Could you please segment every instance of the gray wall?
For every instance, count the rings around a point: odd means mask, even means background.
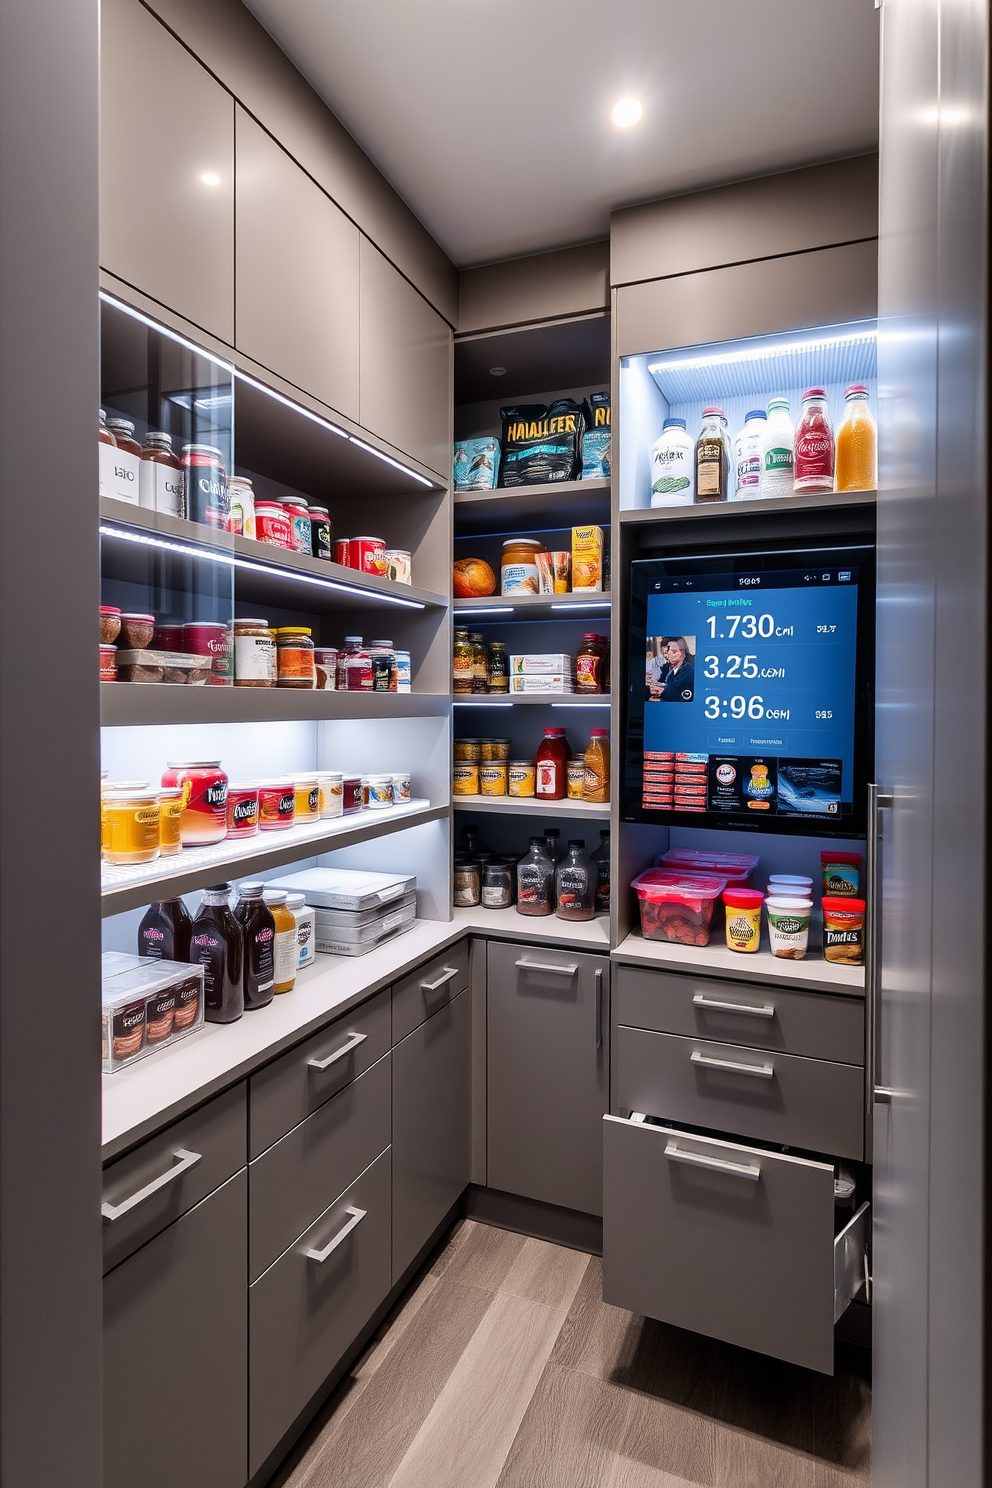
[[[462,334],[509,327],[609,309],[609,242],[604,241],[518,258],[461,271],[458,277],[458,332]]]

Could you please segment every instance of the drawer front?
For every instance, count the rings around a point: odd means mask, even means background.
[[[249,1475],[256,1474],[390,1291],[390,1151],[386,1151],[321,1215],[314,1225],[249,1289],[250,1424],[249,1429]],[[322,1262],[307,1253],[313,1251],[319,1257],[349,1225],[348,1231]]]
[[[251,1076],[249,1086],[250,1157],[255,1158],[373,1064],[388,1050],[390,1041],[390,994],[387,988]]]
[[[667,973],[620,965],[615,971],[616,1022],[621,1025],[774,1050],[824,1060],[852,1064],[863,1064],[864,1030],[864,1004],[862,999]]]
[[[833,1166],[681,1133],[676,1129],[606,1117],[604,1135],[604,1219],[603,1296],[607,1303],[825,1373],[833,1373],[834,1283]]]
[[[863,1158],[863,1071],[857,1067],[621,1027],[615,1037],[615,1105],[621,1113],[642,1112],[661,1119],[858,1160]]]
[[[391,1121],[390,1059],[389,1053],[249,1165],[249,1276],[253,1282],[321,1214],[329,1203],[389,1145]]]
[[[392,990],[392,1043],[397,1044],[435,1012],[468,987],[468,941],[463,941],[395,984]]]
[[[243,1082],[146,1141],[141,1146],[108,1165],[103,1172],[102,1199],[103,1225],[103,1268],[105,1273],[216,1189],[247,1163],[246,1090]]]

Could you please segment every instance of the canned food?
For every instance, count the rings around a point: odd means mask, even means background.
[[[453,794],[462,796],[479,794],[479,764],[472,762],[456,762],[453,769]]]
[[[283,781],[271,781],[259,783],[259,829],[263,831],[284,829],[294,826],[296,800],[294,784]]]
[[[388,774],[378,774],[368,777],[368,799],[367,804],[370,809],[381,809],[394,805],[393,788],[393,777]]]
[[[491,761],[481,765],[479,769],[480,793],[487,796],[502,796],[507,794],[508,766],[506,762],[498,761]]]
[[[292,546],[292,524],[289,516],[280,503],[267,501],[256,501],[255,508],[256,539],[262,543],[289,550]]]
[[[219,623],[195,622],[185,624],[183,628],[183,649],[186,653],[210,658],[210,672],[209,683],[213,685],[228,685],[232,680],[232,634],[226,625]]]
[[[566,776],[568,799],[584,799],[585,758],[582,754],[568,761]]]
[[[412,669],[410,652],[405,650],[394,650],[393,683],[391,690],[402,693],[411,693]]]
[[[518,760],[508,762],[508,794],[512,797],[534,797],[536,792],[536,767],[533,761]]]
[[[386,544],[382,538],[362,536],[348,540],[348,566],[365,573],[376,575],[382,577],[386,576]]]
[[[116,646],[111,644],[100,644],[100,678],[101,682],[115,681],[117,677]]]
[[[409,772],[401,772],[392,774],[393,796],[394,804],[408,803],[412,798],[412,789],[411,776]]]
[[[465,761],[479,763],[482,758],[481,750],[482,740],[474,738],[467,738],[463,739],[455,739],[453,745],[455,761]]]
[[[336,539],[333,544],[333,561],[342,566],[349,566],[349,539]]]
[[[253,783],[241,783],[236,785],[229,785],[227,801],[227,837],[237,839],[257,835],[259,828],[259,787]]]
[[[410,551],[394,549],[388,549],[385,553],[386,573],[389,578],[395,582],[412,584],[412,559]]]

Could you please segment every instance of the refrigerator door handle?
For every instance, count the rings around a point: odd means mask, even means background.
[[[870,1142],[875,1103],[890,1103],[894,1092],[880,1083],[881,1056],[880,1035],[881,923],[881,854],[882,832],[881,813],[893,806],[894,797],[882,791],[876,782],[868,785],[868,809],[866,855],[865,1025],[865,1105],[866,1141]]]

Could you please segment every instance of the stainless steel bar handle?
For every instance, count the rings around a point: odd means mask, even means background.
[[[422,991],[432,993],[437,990],[458,975],[458,969],[445,967],[441,976],[432,982],[423,982],[419,984]]]
[[[109,1223],[115,1222],[133,1210],[152,1196],[178,1179],[202,1160],[202,1154],[198,1154],[185,1149],[178,1149],[171,1155],[178,1160],[174,1166],[120,1203],[115,1205],[109,1202],[102,1203],[101,1212],[104,1220]]]
[[[601,1048],[603,1043],[602,1026],[603,1004],[603,969],[595,969],[595,1045],[597,1049]]]
[[[865,940],[865,1116],[869,1138],[875,1102],[888,1103],[892,1092],[880,1085],[880,1042],[879,1038],[881,949],[880,879],[881,867],[881,812],[893,805],[893,796],[882,793],[876,782],[868,785],[868,807],[865,876],[866,935]]]
[[[669,1142],[665,1149],[665,1155],[669,1160],[692,1166],[700,1167],[752,1181],[759,1181],[761,1171],[758,1165],[735,1162],[731,1160],[683,1150],[674,1142]]]
[[[577,973],[578,969],[576,964],[557,965],[548,963],[538,963],[520,959],[515,962],[516,967],[526,970],[552,973],[573,976]]]
[[[367,1039],[368,1035],[360,1032],[349,1036],[345,1043],[325,1059],[311,1059],[307,1061],[307,1067],[318,1072],[324,1071],[337,1062],[345,1057]]]
[[[770,1064],[754,1064],[717,1058],[699,1051],[693,1051],[690,1057],[690,1061],[699,1066],[766,1079],[773,1079],[775,1072],[774,1067]]]
[[[736,1013],[768,1019],[775,1018],[775,1006],[770,1004],[754,1005],[730,1002],[708,997],[703,992],[696,992],[692,1000],[694,1005],[707,1010]]]
[[[354,1207],[349,1206],[345,1212],[351,1216],[348,1220],[327,1244],[322,1249],[312,1248],[308,1249],[304,1252],[305,1258],[322,1265],[366,1216],[367,1211]]]

